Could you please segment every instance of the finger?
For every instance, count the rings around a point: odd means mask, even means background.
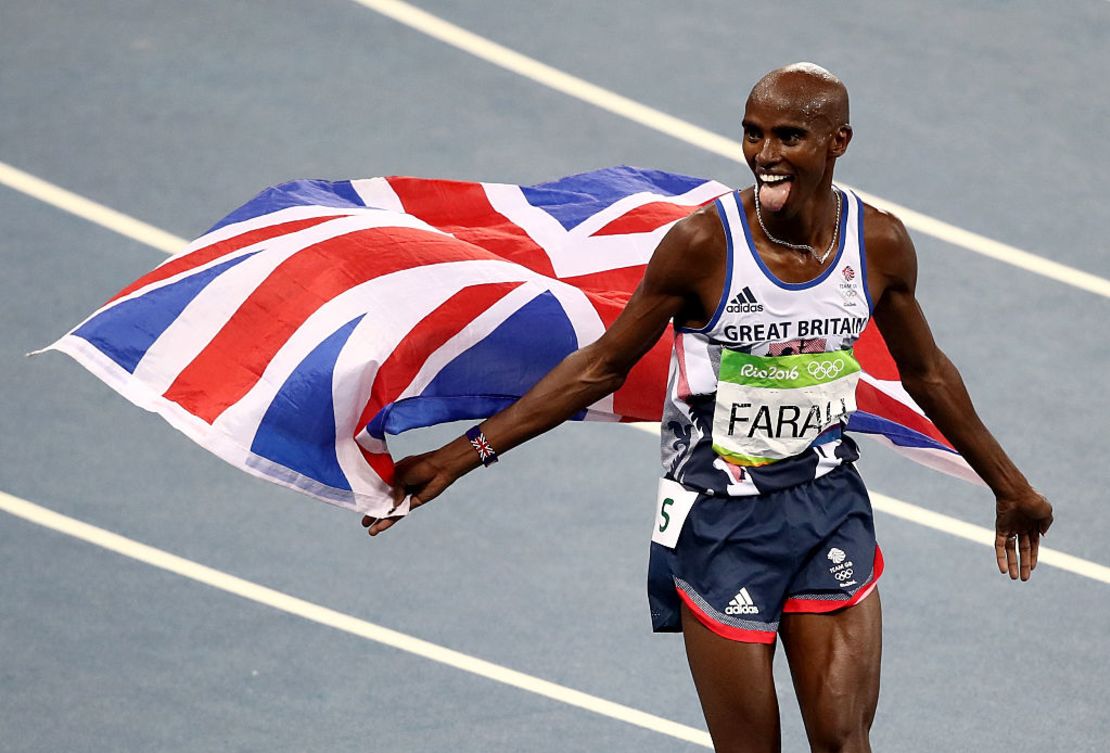
[[[995,545],[996,563],[1001,574],[1006,574],[1007,570],[1006,563],[1006,554],[1005,549],[1007,537],[1004,533],[998,532],[996,535]]]
[[[361,521],[362,526],[367,528],[371,526],[377,519],[368,515],[364,515]]]
[[[1047,511],[1043,518],[1038,521],[1038,525],[1041,535],[1045,534],[1052,524],[1054,520],[1052,505],[1042,496],[1041,498],[1045,505]]]
[[[398,484],[390,488],[390,495],[395,507],[402,502],[406,493],[403,485]]]
[[[437,475],[422,486],[419,492],[420,500],[420,505],[431,501],[440,495],[450,484],[450,480],[446,479],[441,475]]]
[[[1017,549],[1017,536],[1007,536],[1005,547],[1006,551],[1007,569],[1011,580],[1017,580],[1019,576],[1019,567]]]
[[[1022,581],[1029,581],[1031,570],[1030,559],[1031,561],[1031,535],[1028,533],[1023,533],[1019,536],[1018,547],[1020,558],[1020,577]]]
[[[1040,536],[1036,534],[1031,535],[1030,552],[1030,571],[1035,569],[1037,564],[1039,553],[1039,546]]]
[[[402,519],[401,517],[395,517],[393,518],[382,518],[377,520],[368,530],[369,536],[375,536],[391,527]]]

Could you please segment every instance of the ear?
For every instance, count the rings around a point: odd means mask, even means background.
[[[843,124],[835,130],[829,143],[830,156],[834,158],[839,158],[845,153],[852,138],[853,132],[852,127],[847,124]]]

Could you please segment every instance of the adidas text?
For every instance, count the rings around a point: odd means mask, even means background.
[[[759,610],[756,606],[748,593],[746,588],[742,588],[725,608],[725,614],[732,616],[746,614],[758,614]]]
[[[727,305],[725,310],[729,313],[743,313],[762,312],[765,306],[758,302],[749,287],[744,287]]]
[[[726,311],[729,313],[744,313],[761,312],[765,309],[762,303],[740,303],[733,301],[726,306]]]

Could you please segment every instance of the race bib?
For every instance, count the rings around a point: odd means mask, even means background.
[[[746,466],[764,465],[802,453],[826,429],[847,419],[856,409],[855,393],[861,369],[851,350],[826,353],[779,356],[757,356],[725,349],[721,357],[713,425],[713,450],[731,463]]]
[[[688,490],[679,483],[664,478],[660,480],[657,498],[656,519],[652,535],[652,541],[672,549],[676,546],[679,535],[689,512],[698,496],[697,492]]]

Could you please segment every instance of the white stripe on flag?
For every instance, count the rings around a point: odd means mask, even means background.
[[[414,377],[398,396],[398,400],[416,396],[422,393],[441,371],[453,360],[486,337],[529,302],[544,291],[544,287],[532,282],[525,282],[478,315],[463,329],[430,354]]]
[[[982,480],[960,455],[953,452],[934,448],[908,447],[898,445],[883,434],[861,433],[859,435],[887,446],[894,451],[926,467],[945,473],[981,486],[987,486]]]
[[[224,431],[243,438],[249,446],[265,413],[274,397],[300,363],[323,341],[341,327],[361,315],[365,323],[358,352],[374,370],[387,358],[400,340],[433,309],[463,287],[484,282],[519,279],[529,273],[518,265],[503,261],[475,260],[426,265],[403,270],[378,277],[346,290],[313,312],[273,356],[261,377],[244,397],[224,412],[215,424]],[[367,394],[351,395],[345,400],[366,402]],[[343,362],[358,368],[351,360],[357,352],[353,351]],[[353,439],[353,424],[342,437]],[[421,290],[421,296],[412,296],[412,290]],[[361,410],[361,403],[354,412],[355,418]]]
[[[578,247],[573,258],[569,255],[560,263],[565,277],[569,277],[607,272],[616,269],[631,267],[642,267],[648,263],[655,248],[675,223],[668,223],[649,232],[629,235],[622,234],[606,235],[577,239],[573,239],[570,245]]]
[[[443,234],[415,218],[389,212],[374,210],[353,217],[334,220],[287,236],[282,236],[262,244],[264,250],[220,275],[200,292],[152,345],[135,370],[136,377],[158,392],[164,392],[224,327],[239,308],[280,265],[308,247],[357,231],[388,227],[405,227]]]
[[[640,192],[624,197],[586,219],[572,230],[571,235],[588,237],[615,220],[640,207],[659,202],[690,206],[702,204],[730,191],[728,187],[715,181],[708,181],[697,187],[680,195],[667,195],[655,192]]]
[[[506,184],[493,184],[483,183],[483,188],[492,207],[522,229],[535,243],[541,247],[550,259],[556,276],[563,277],[558,261],[560,252],[567,239],[567,232],[555,218],[545,211],[532,205],[528,202],[519,186]]]
[[[220,227],[192,241],[181,250],[159,264],[159,267],[208,246],[225,241],[243,234],[280,224],[319,217],[344,216],[366,211],[365,209],[347,208],[335,208],[316,205],[288,207]]]
[[[916,403],[899,381],[878,379],[863,370],[860,374],[861,380],[925,418],[925,413]]]
[[[394,278],[391,285],[392,296],[368,291],[363,295],[373,302],[339,354],[335,368],[332,387],[338,463],[354,488],[380,488],[382,483],[361,455],[356,438],[361,434],[365,440],[364,426],[357,425],[381,365],[388,359],[404,337],[437,307],[464,288],[487,283],[520,281],[532,273],[509,262],[483,261],[431,265],[412,270],[401,279]],[[467,324],[460,333],[426,359],[412,382],[393,401],[420,394],[444,366],[499,325],[523,304],[510,302],[508,308],[486,331],[482,324],[492,310],[488,310],[478,319]],[[451,343],[464,338],[465,344],[440,357]],[[369,445],[363,440],[362,445],[377,452],[385,451],[384,443]],[[412,290],[421,290],[421,296],[415,297],[407,293]],[[504,298],[495,307],[506,303]],[[506,298],[520,292],[519,288]],[[532,296],[541,291],[533,289]]]
[[[402,202],[385,177],[376,177],[375,178],[351,180],[351,184],[353,188],[367,206],[379,208],[401,213],[406,213]]]

